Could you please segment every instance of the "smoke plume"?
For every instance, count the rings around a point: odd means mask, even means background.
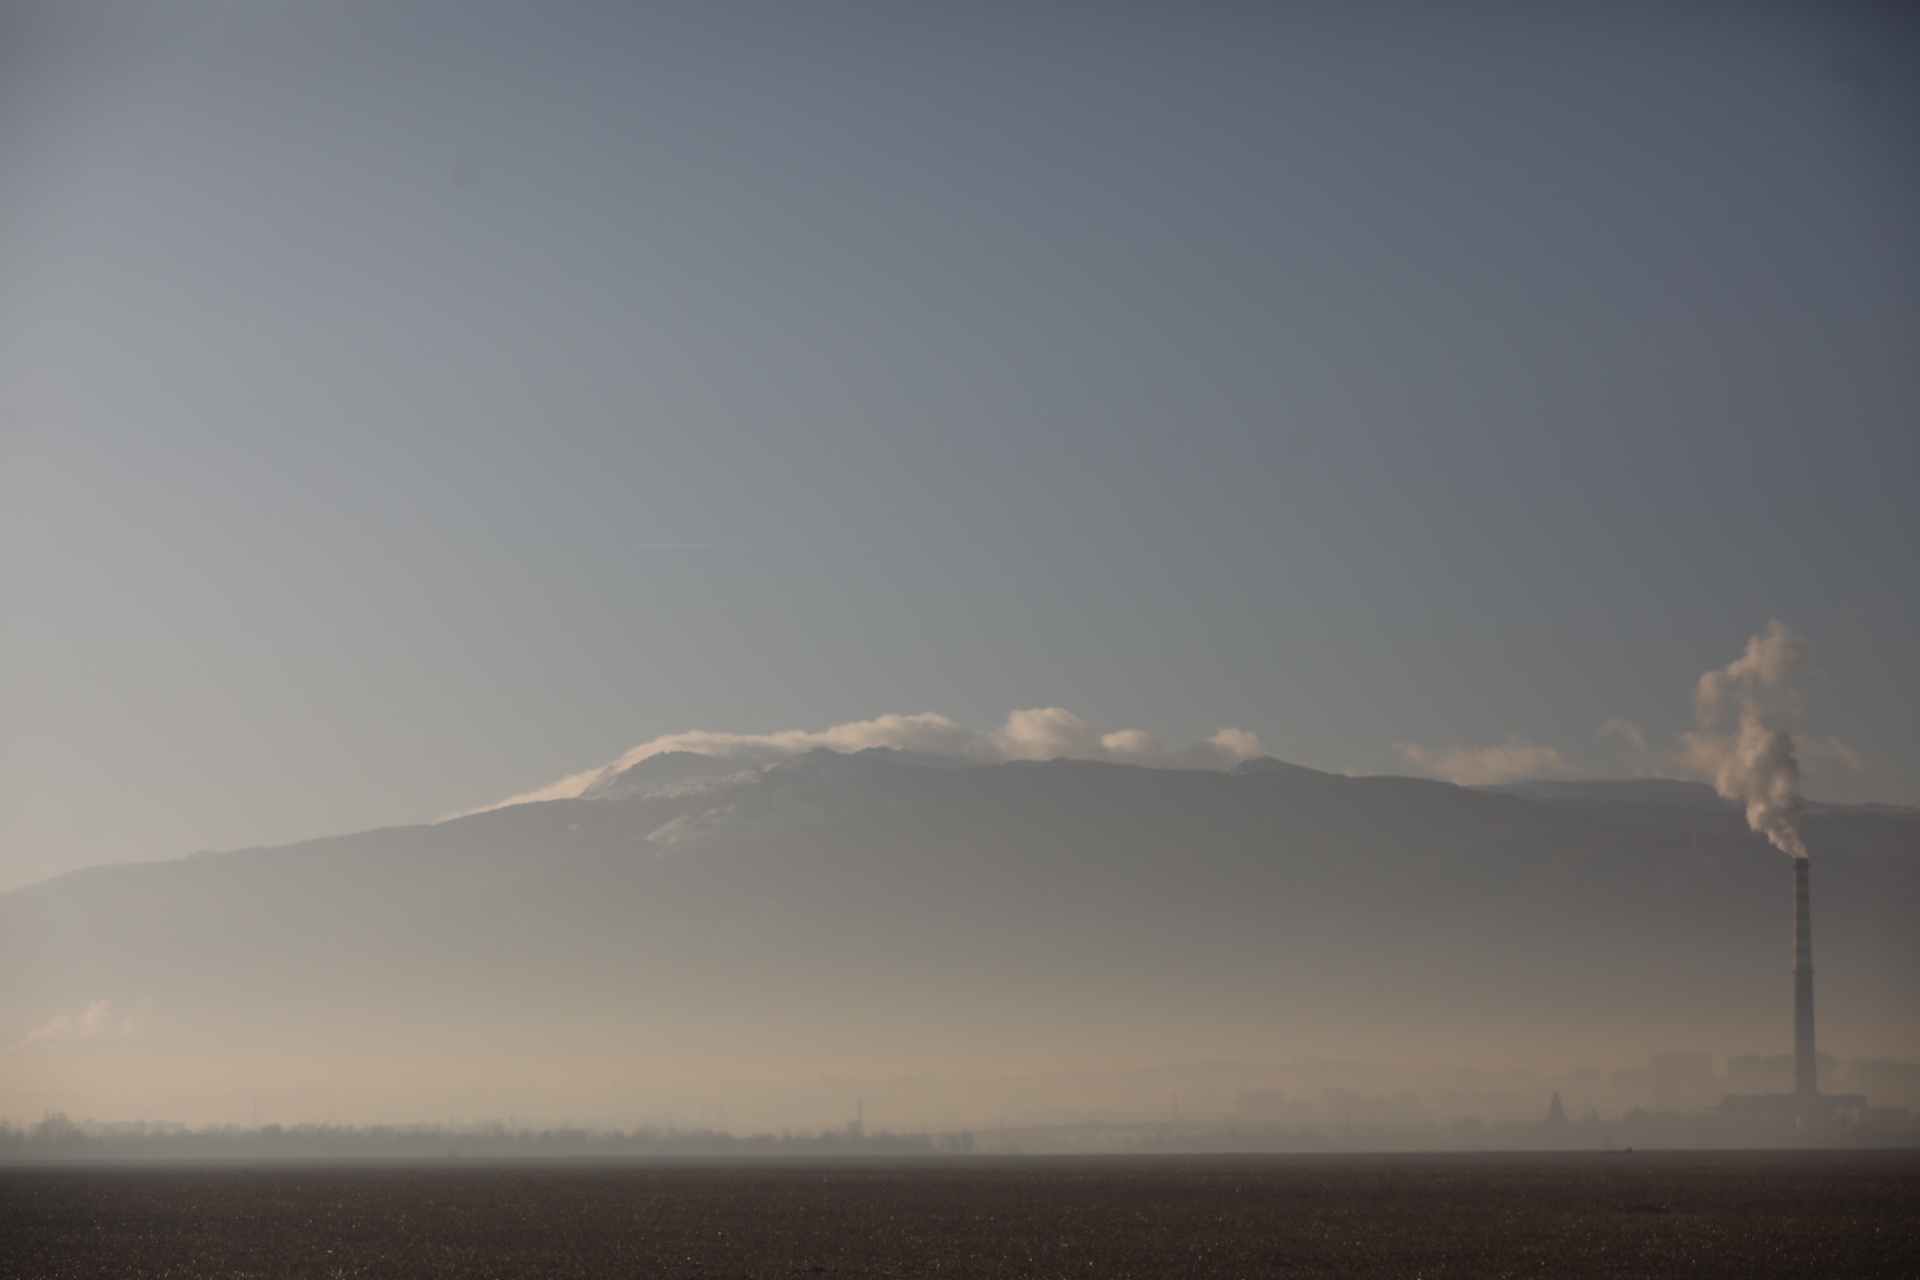
[[[1780,622],[1772,621],[1764,634],[1750,639],[1742,656],[1730,665],[1701,675],[1694,698],[1698,730],[1680,735],[1682,759],[1690,770],[1710,779],[1721,796],[1744,803],[1751,828],[1794,857],[1806,857],[1807,850],[1799,830],[1800,771],[1791,734],[1783,725],[1797,714],[1800,703],[1794,682],[1810,656],[1809,647]]]
[[[1171,768],[1222,769],[1269,754],[1254,733],[1225,727],[1203,742],[1177,748],[1167,747],[1137,729],[1101,734],[1084,720],[1061,707],[1015,710],[998,731],[972,731],[939,714],[890,715],[816,731],[790,730],[765,735],[695,731],[666,735],[635,747],[608,764],[567,776],[546,786],[469,812],[483,812],[516,804],[577,797],[601,778],[612,776],[648,757],[668,752],[684,752],[737,761],[742,769],[761,767],[821,747],[846,753],[874,747],[901,748],[980,764],[1065,757]]]

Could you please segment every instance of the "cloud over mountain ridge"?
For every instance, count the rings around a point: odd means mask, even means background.
[[[452,816],[466,816],[525,803],[574,798],[649,757],[674,752],[738,761],[743,769],[769,765],[821,747],[849,753],[875,747],[897,748],[979,764],[1070,758],[1170,768],[1224,769],[1270,754],[1253,732],[1223,727],[1201,743],[1169,748],[1138,729],[1100,734],[1086,721],[1059,706],[1014,711],[998,730],[987,732],[969,730],[939,713],[894,714],[838,725],[824,731],[788,730],[764,735],[693,731],[664,735],[632,748],[612,762],[564,777],[543,787]]]

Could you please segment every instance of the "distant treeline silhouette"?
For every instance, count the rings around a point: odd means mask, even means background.
[[[740,1158],[963,1155],[975,1150],[972,1133],[865,1133],[856,1127],[822,1132],[738,1135],[707,1129],[643,1127],[628,1131],[568,1127],[536,1129],[489,1123],[461,1126],[419,1125],[352,1126],[325,1124],[190,1127],[160,1123],[81,1124],[55,1112],[37,1123],[22,1126],[0,1121],[0,1162],[67,1160],[333,1159],[520,1158]]]
[[[1327,1126],[1222,1122],[1098,1122],[989,1128],[980,1132],[865,1133],[856,1125],[821,1132],[739,1135],[708,1129],[641,1127],[629,1131],[566,1127],[536,1129],[499,1124],[350,1126],[326,1124],[202,1127],[163,1123],[77,1123],[57,1112],[30,1126],[0,1122],[0,1164],[293,1160],[356,1161],[474,1159],[657,1160],[899,1159],[966,1156],[1570,1150],[1735,1149],[1798,1147],[1920,1147],[1920,1121],[1902,1109],[1883,1109],[1860,1120],[1799,1133],[1789,1120],[1720,1111],[1635,1111],[1616,1121],[1572,1120],[1488,1123],[1471,1117],[1445,1125],[1347,1122]]]

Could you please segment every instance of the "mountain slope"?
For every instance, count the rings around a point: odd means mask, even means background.
[[[969,767],[889,751],[818,752],[745,773],[691,758],[612,780],[595,795],[287,846],[80,872],[0,896],[0,1032],[10,1044],[96,1001],[135,1015],[137,1032],[39,1040],[0,1058],[0,1091],[24,1097],[62,1071],[95,1082],[313,1080],[647,1078],[718,1072],[779,1078],[817,1072],[1000,1070],[1244,1056],[1386,1055],[1425,1061],[1592,1054],[1614,1062],[1675,1045],[1755,1052],[1786,1042],[1789,864],[1723,807],[1640,790],[1480,791],[1409,778],[1347,778],[1284,765],[1213,774],[1063,760]],[[1823,1044],[1913,1055],[1920,967],[1920,819],[1908,812],[1866,809],[1810,813]]]

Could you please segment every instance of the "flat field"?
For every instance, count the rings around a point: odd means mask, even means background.
[[[1179,1277],[1920,1277],[1920,1152],[1865,1152],[1023,1158],[844,1164],[314,1164],[9,1168],[0,1171],[0,1277],[501,1277]]]

